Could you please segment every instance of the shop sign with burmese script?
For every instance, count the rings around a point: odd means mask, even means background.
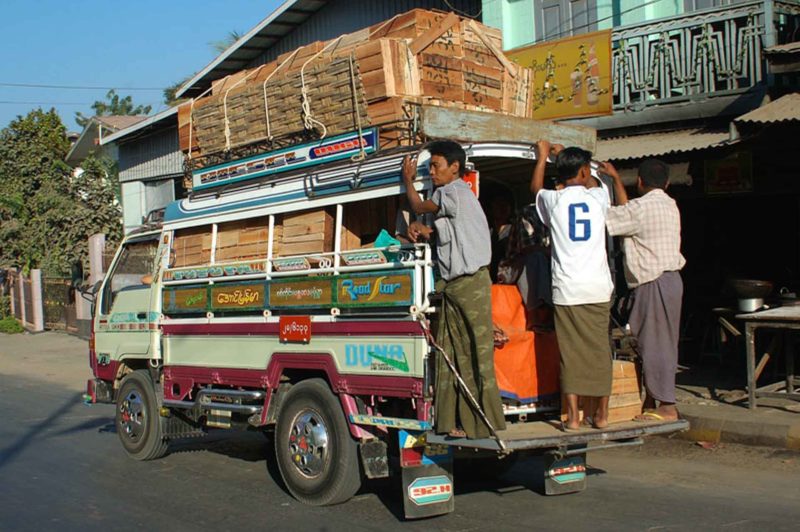
[[[271,281],[269,285],[269,306],[276,309],[285,308],[316,307],[330,307],[333,303],[332,281],[331,277],[322,277],[318,278],[284,279]]]
[[[211,287],[211,306],[212,310],[220,311],[233,310],[259,310],[264,308],[266,291],[265,285],[263,281],[258,282],[240,283],[222,283],[216,284]]]
[[[336,293],[337,305],[341,307],[374,306],[407,306],[412,304],[413,290],[413,274],[410,270],[386,274],[378,273],[343,275],[336,278]]]
[[[163,291],[163,306],[164,312],[168,314],[181,313],[195,313],[206,312],[208,304],[208,285],[192,286],[165,287]]]

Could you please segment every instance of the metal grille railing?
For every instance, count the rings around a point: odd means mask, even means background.
[[[613,30],[612,36],[612,58],[613,104],[615,110],[640,110],[646,107],[741,93],[760,83],[765,75],[762,51],[767,33],[766,22],[771,20],[778,43],[795,40],[800,19],[800,5],[794,3],[755,1],[706,10],[692,15],[680,15],[649,23],[636,24]]]
[[[51,329],[68,330],[77,331],[77,323],[74,290],[72,289],[70,279],[64,278],[47,278],[43,280],[43,299],[45,327]]]

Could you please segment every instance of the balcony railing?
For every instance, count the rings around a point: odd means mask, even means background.
[[[762,56],[763,47],[800,39],[800,4],[793,2],[751,1],[614,29],[612,36],[612,70],[614,111],[639,110],[652,106],[736,94],[746,91],[763,80],[766,72]],[[774,30],[767,32],[770,24]]]

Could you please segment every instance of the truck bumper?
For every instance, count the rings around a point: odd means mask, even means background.
[[[91,403],[113,403],[113,383],[100,379],[89,379],[87,382],[87,395],[90,399]]]

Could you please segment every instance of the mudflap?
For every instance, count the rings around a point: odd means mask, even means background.
[[[586,487],[586,445],[581,446],[572,446],[567,450],[554,450],[546,452],[544,456],[544,477],[545,495],[559,495],[583,491]]]
[[[426,444],[425,432],[405,430],[398,431],[405,518],[416,519],[451,513],[454,509],[453,460],[453,447],[447,446]]]

